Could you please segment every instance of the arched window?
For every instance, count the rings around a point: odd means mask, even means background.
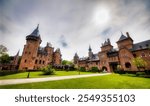
[[[131,68],[131,64],[128,62],[126,63],[125,64],[126,69],[127,68]]]
[[[38,60],[37,61],[36,59],[35,64],[37,64]]]

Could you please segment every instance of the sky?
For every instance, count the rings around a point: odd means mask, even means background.
[[[55,49],[60,48],[62,56],[62,59],[72,60],[75,53],[77,52],[80,57],[84,57],[88,55],[88,51],[89,45],[91,46],[93,53],[97,53],[101,50],[100,48],[102,43],[108,38],[110,39],[112,45],[116,48],[118,47],[116,43],[119,39],[121,35],[121,31],[124,35],[128,31],[135,43],[150,39],[150,0],[0,0],[0,43],[8,48],[8,53],[12,56],[16,54],[19,49],[20,51],[20,55],[22,55],[23,48],[26,42],[25,37],[31,33],[37,26],[39,23],[39,30],[41,37],[42,41],[41,45],[42,47],[46,46],[46,42],[50,42]]]

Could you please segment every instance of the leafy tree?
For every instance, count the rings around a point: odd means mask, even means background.
[[[0,46],[0,56],[8,51],[8,50],[5,46],[1,45]]]
[[[72,61],[64,60],[62,61],[62,65],[73,65],[73,62]]]
[[[142,67],[142,69],[145,69],[146,65],[147,67],[147,62],[143,59],[141,57],[137,57],[133,59],[132,62],[138,69],[139,71]]]
[[[0,58],[0,63],[3,63],[1,64],[6,63],[10,63],[10,58],[8,54],[5,53],[1,55]]]

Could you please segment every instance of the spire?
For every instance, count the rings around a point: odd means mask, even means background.
[[[19,56],[20,49],[19,49],[16,55],[17,56]]]
[[[92,50],[90,44],[89,47],[89,52],[93,51]]]
[[[35,36],[39,37],[40,36],[39,33],[39,23],[36,28],[30,35],[31,36]]]

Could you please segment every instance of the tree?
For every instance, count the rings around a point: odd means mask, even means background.
[[[73,62],[72,61],[64,60],[62,61],[62,65],[69,65],[69,66],[73,65]]]
[[[147,67],[147,63],[143,58],[139,57],[137,57],[133,59],[132,62],[138,69],[138,70],[143,69],[145,69],[146,65]]]
[[[8,51],[8,50],[5,46],[1,45],[0,46],[0,56]]]
[[[4,53],[0,56],[0,63],[4,64],[5,63],[10,63],[10,58],[8,54]]]

